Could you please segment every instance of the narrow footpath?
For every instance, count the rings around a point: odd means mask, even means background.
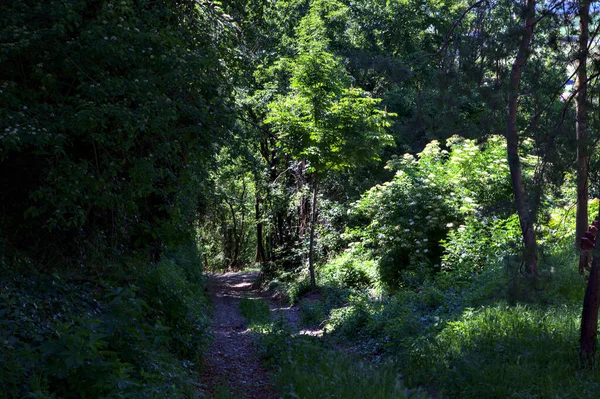
[[[240,299],[244,297],[259,297],[258,291],[252,287],[258,276],[258,271],[250,273],[230,273],[209,275],[208,286],[213,305],[213,309],[211,330],[214,339],[205,357],[205,362],[202,372],[202,378],[205,394],[209,397],[218,397],[248,399],[274,399],[279,397],[270,379],[268,371],[262,366],[261,361],[254,346],[252,334],[247,328],[247,321],[240,315],[239,306]]]

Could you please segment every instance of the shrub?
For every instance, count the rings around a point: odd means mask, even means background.
[[[302,319],[302,323],[307,326],[315,326],[320,324],[325,318],[327,309],[325,307],[324,303],[320,301],[302,301],[300,304],[300,310]]]
[[[13,273],[10,278],[0,280],[0,389],[6,398],[97,398],[190,398],[197,397],[196,376],[190,371],[194,361],[198,362],[203,343],[208,339],[205,329],[207,322],[205,305],[202,295],[201,282],[191,283],[183,270],[181,260],[186,256],[183,250],[156,265],[139,287],[130,284],[118,286],[116,282],[79,280],[67,281],[57,274],[26,277]]]
[[[397,171],[395,177],[390,181],[369,190],[355,203],[350,211],[350,223],[343,237],[351,242],[352,250],[377,260],[379,265],[379,280],[391,291],[401,286],[417,288],[440,269],[444,256],[448,257],[447,265],[455,260],[450,257],[463,255],[461,250],[467,248],[470,266],[464,265],[464,269],[474,268],[481,271],[485,263],[483,257],[490,252],[493,256],[512,243],[513,237],[514,218],[510,218],[511,189],[505,152],[505,143],[501,137],[491,137],[480,147],[473,141],[454,136],[447,141],[448,150],[443,150],[438,142],[433,141],[416,157],[408,155],[390,162],[388,167]],[[524,164],[526,177],[531,174],[532,157],[525,157]],[[466,234],[457,230],[462,224],[473,230]],[[497,220],[492,229],[485,224]]]
[[[145,283],[145,292],[147,301],[154,310],[162,319],[170,332],[170,350],[176,353],[184,359],[189,359],[195,361],[199,359],[208,342],[205,331],[209,324],[209,319],[207,315],[207,304],[203,294],[201,281],[194,281],[189,279],[188,275],[193,277],[196,273],[189,269],[190,265],[187,260],[165,259],[152,267],[147,276]]]
[[[445,251],[442,260],[441,267],[444,272],[451,273],[461,278],[467,279],[483,271],[487,265],[499,263],[508,255],[518,255],[522,238],[518,216],[514,214],[506,218],[473,216],[467,217],[463,224],[454,229],[449,231],[448,237],[441,241]]]
[[[264,300],[256,299],[244,298],[240,301],[239,306],[241,315],[247,319],[251,325],[256,325],[265,324],[271,321],[271,315],[269,306]]]
[[[374,261],[352,251],[345,251],[327,263],[318,270],[321,284],[342,287],[357,289],[363,289],[373,287],[377,277],[376,265]]]

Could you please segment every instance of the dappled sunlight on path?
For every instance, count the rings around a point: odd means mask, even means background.
[[[213,318],[211,329],[214,339],[205,357],[205,362],[202,372],[205,393],[210,397],[214,397],[218,392],[227,391],[231,393],[231,397],[253,399],[269,399],[278,397],[270,380],[267,370],[263,367],[254,347],[252,333],[248,332],[246,320],[239,313],[239,302],[241,298],[257,296],[256,291],[253,287],[253,283],[258,278],[259,272],[250,273],[230,273],[209,275],[208,286],[213,303]]]

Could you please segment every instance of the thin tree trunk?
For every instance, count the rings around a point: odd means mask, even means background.
[[[580,347],[580,357],[583,367],[593,367],[596,347],[596,339],[598,324],[598,313],[600,305],[600,255],[594,253],[592,265],[584,298],[581,324]]]
[[[256,263],[263,263],[265,260],[265,252],[263,234],[263,225],[261,217],[260,208],[260,200],[257,194],[255,201],[255,206],[256,228],[256,238],[257,242],[255,260]]]
[[[576,116],[577,160],[577,200],[576,223],[576,247],[579,248],[580,241],[587,228],[589,222],[588,217],[588,182],[589,162],[588,139],[587,82],[587,66],[589,27],[589,9],[590,5],[589,0],[581,0],[579,7],[579,23],[580,27],[579,44],[579,64],[577,76]],[[580,251],[579,273],[583,274],[589,262],[589,255],[588,251]]]
[[[239,233],[239,237],[238,241],[239,245],[238,252],[238,258],[239,258],[239,252],[243,252],[246,247],[246,243],[245,224],[245,211],[243,208],[240,213],[241,217]],[[238,263],[239,263],[239,259],[238,259]]]
[[[314,265],[314,251],[315,231],[317,216],[317,197],[318,179],[316,175],[314,175],[313,191],[311,211],[312,212],[311,219],[310,239],[309,244],[309,265],[310,281],[312,289],[316,288],[316,283]]]
[[[233,269],[237,267],[239,252],[239,245],[237,231],[237,221],[235,211],[232,203],[225,199],[225,201],[228,205],[230,209],[232,215],[233,227],[233,241],[234,241],[232,258],[230,263],[228,267],[229,269]]]
[[[535,0],[527,0],[526,19],[522,38],[517,55],[511,70],[508,93],[507,128],[506,134],[507,144],[507,156],[509,165],[514,196],[522,232],[525,251],[525,260],[530,276],[536,279],[538,261],[536,237],[533,220],[527,205],[527,198],[523,181],[522,169],[518,152],[518,138],[517,121],[519,86],[521,76],[527,62],[529,55],[535,22]]]
[[[308,215],[307,216],[308,205],[308,198],[306,198],[304,194],[301,194],[299,201],[298,212],[298,226],[297,233],[299,237],[305,237]],[[305,172],[306,165],[306,161],[300,161],[298,165],[297,177],[296,184],[296,191],[303,193],[303,189],[306,183]]]

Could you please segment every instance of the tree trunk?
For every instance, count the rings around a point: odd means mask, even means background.
[[[588,367],[593,366],[596,346],[596,339],[598,323],[598,313],[600,305],[600,275],[599,271],[600,265],[600,254],[594,254],[592,265],[584,298],[581,324],[580,347],[580,358],[583,366]]]
[[[526,264],[531,277],[536,278],[538,261],[536,237],[533,220],[533,216],[528,208],[527,201],[518,149],[519,140],[517,126],[519,83],[529,55],[535,21],[535,0],[527,0],[525,13],[526,19],[522,38],[515,61],[512,66],[510,77],[508,94],[507,125],[506,137],[507,141],[507,155],[510,171],[513,191],[523,237]]]
[[[312,289],[316,288],[316,283],[314,265],[314,254],[315,228],[317,216],[317,195],[318,179],[316,175],[314,175],[313,191],[311,211],[312,212],[311,219],[310,239],[309,244],[309,265],[310,281]]]
[[[263,223],[261,218],[260,207],[260,200],[257,194],[255,201],[255,206],[256,228],[256,237],[257,243],[256,248],[255,263],[263,263],[266,258],[265,253],[263,233]]]
[[[588,139],[587,82],[587,64],[588,48],[589,26],[589,9],[590,5],[589,0],[581,0],[579,6],[579,23],[580,27],[579,44],[579,63],[577,75],[576,114],[577,163],[577,200],[576,223],[576,248],[579,248],[580,241],[587,228],[589,222],[588,213],[588,182],[589,162]],[[579,271],[582,275],[589,262],[589,251],[580,251]]]
[[[304,194],[301,194],[300,196],[298,208],[298,226],[297,233],[299,237],[305,237],[308,215],[308,198],[306,198]],[[298,165],[297,177],[296,182],[296,191],[302,193],[304,187],[306,183],[305,172],[306,165],[306,161],[300,161]]]
[[[225,201],[228,205],[230,209],[232,215],[233,227],[233,249],[232,258],[230,263],[228,267],[229,269],[233,269],[237,267],[239,254],[239,244],[237,230],[237,221],[235,211],[232,203],[225,199]]]

